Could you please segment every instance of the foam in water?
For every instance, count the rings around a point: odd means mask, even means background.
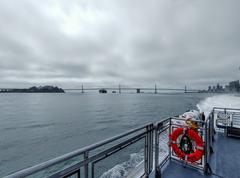
[[[197,104],[197,106],[200,112],[204,112],[206,116],[208,116],[213,108],[214,107],[232,108],[240,108],[240,99],[239,95],[217,95],[215,96],[209,97],[201,101]]]
[[[130,170],[134,169],[137,165],[143,161],[144,157],[144,155],[143,150],[139,153],[134,153],[130,155],[130,159],[127,161],[122,163],[115,166],[111,169],[104,173],[100,178],[119,178],[126,177],[128,174]]]

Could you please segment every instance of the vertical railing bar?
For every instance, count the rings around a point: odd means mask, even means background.
[[[208,138],[207,127],[207,123],[209,118],[208,118],[205,123],[205,134],[204,139],[205,137],[205,142],[204,157],[204,171],[205,175],[207,172],[207,168],[208,154],[208,145],[209,147],[208,142]]]
[[[147,178],[149,176],[150,168],[150,133],[151,135],[150,130],[150,126],[148,126],[147,129],[147,139],[148,137],[147,142]]]
[[[152,125],[152,152],[151,150],[152,155],[152,159],[151,164],[152,162],[152,168],[151,168],[153,171],[153,167],[154,161],[153,163],[154,159],[154,133],[155,129],[154,131],[154,125]]]
[[[167,135],[171,135],[172,133],[172,117],[170,117],[169,120],[169,134]],[[171,148],[169,145],[169,151],[168,149],[169,153],[169,155],[170,161],[172,157],[171,152]],[[170,138],[169,141],[170,142]],[[169,143],[169,144],[170,144],[171,143]]]
[[[158,128],[159,124],[157,124],[155,128],[155,166],[154,167],[156,172],[156,176],[155,177],[157,178],[158,176],[157,177],[158,171],[158,164],[159,150],[158,139],[159,141],[158,134]]]
[[[211,128],[212,122],[211,124],[212,120],[211,113],[209,116],[209,129],[208,127],[209,131],[209,139],[208,137],[209,141],[209,147],[211,147],[212,143],[212,137],[211,139],[212,135],[212,126]]]
[[[150,174],[152,172],[153,168],[153,139],[154,127],[152,123],[151,126],[151,142],[150,147],[151,145],[150,154],[151,158],[150,165]]]
[[[89,163],[85,164],[84,169],[84,178],[88,178],[88,164]],[[84,153],[84,160],[87,160],[89,155],[89,152],[87,151],[85,152]]]
[[[147,177],[148,171],[146,170],[148,170],[147,166],[148,166],[147,162],[148,164],[148,155],[147,157],[148,151],[148,133],[146,133],[145,139],[145,143],[144,147],[145,145],[144,152],[144,172]],[[146,126],[146,130],[147,132],[147,128]]]
[[[80,168],[77,173],[77,177],[80,178]]]
[[[213,147],[214,133],[214,114],[212,110],[211,117],[211,147]]]
[[[94,164],[93,162],[91,165],[91,177],[94,178],[95,173],[94,172],[94,167],[95,169]]]
[[[149,157],[148,167],[149,171],[148,169],[148,176],[150,174],[151,170],[151,160],[152,162],[151,155],[151,131],[152,133],[151,129],[151,125],[149,128],[149,146],[148,144],[149,148],[149,155],[148,153]]]
[[[155,169],[155,178],[160,178],[161,176],[161,170],[159,170],[159,127],[160,123],[159,122],[155,128],[155,167],[154,165]]]
[[[145,166],[145,173],[146,177],[148,177],[152,170],[153,158],[153,152],[152,154],[153,150],[153,124],[151,124],[146,127],[147,130],[146,133],[145,150],[145,160],[144,158]]]

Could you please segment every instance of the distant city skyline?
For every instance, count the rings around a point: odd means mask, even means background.
[[[239,34],[240,28],[239,15],[240,0],[227,1],[209,0],[194,1],[184,0],[161,0],[157,1],[153,0],[132,1],[126,0],[72,0],[66,1],[62,0],[54,1],[43,0],[39,1],[25,0],[17,1],[1,0],[0,8],[0,87],[16,87],[20,88],[43,85],[54,85],[64,88],[79,88],[83,84],[87,86],[118,86],[119,84],[129,86],[154,86],[156,83],[158,87],[182,88],[186,86],[193,89],[205,89],[210,85],[217,83],[225,85],[230,81],[240,79],[240,39]]]
[[[230,82],[226,85],[222,85],[221,83],[218,83],[214,85],[209,85],[207,90],[203,90],[203,91],[212,92],[239,92],[240,90],[240,84],[239,80],[235,80],[233,81],[228,81]]]

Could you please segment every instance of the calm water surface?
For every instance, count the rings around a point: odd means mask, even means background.
[[[195,109],[198,102],[208,96],[205,94],[115,94],[76,93],[54,94],[25,94],[0,94],[0,177],[23,168],[45,161],[60,155],[109,137],[146,123],[158,121],[168,116],[182,113],[188,109]]]

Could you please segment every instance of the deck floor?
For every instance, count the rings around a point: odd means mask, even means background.
[[[240,138],[227,137],[222,134],[224,133],[217,133],[215,136],[214,148],[214,152],[211,156],[211,160],[210,165],[213,171],[213,172],[222,177],[227,178],[240,178]],[[204,178],[206,177],[210,178],[215,178],[218,177],[213,175],[211,176],[205,176],[203,175],[199,172],[193,169],[189,168],[185,168],[181,165],[180,164],[173,161],[171,161],[167,167],[163,172],[162,174],[162,178]]]

